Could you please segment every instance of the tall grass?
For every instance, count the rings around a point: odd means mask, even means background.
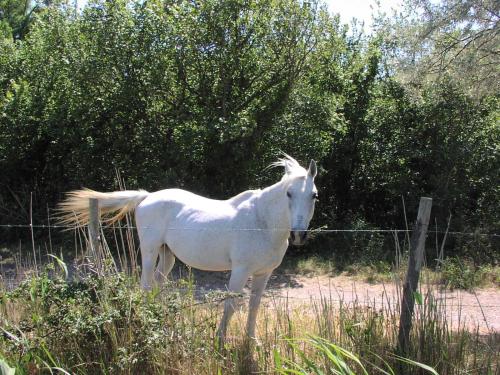
[[[0,359],[21,374],[60,372],[83,374],[237,374],[260,373],[285,374],[422,374],[436,371],[440,374],[494,374],[499,371],[500,339],[496,332],[485,335],[468,331],[460,322],[453,327],[446,319],[448,306],[445,300],[435,300],[432,289],[422,291],[421,304],[417,304],[409,351],[405,358],[399,357],[395,351],[400,307],[388,299],[382,304],[361,300],[349,303],[332,291],[318,300],[308,301],[277,297],[266,297],[261,308],[257,328],[258,343],[246,340],[244,335],[245,309],[236,314],[229,328],[227,341],[221,348],[216,338],[216,326],[221,314],[221,301],[226,295],[213,293],[198,297],[191,276],[169,282],[147,294],[139,289],[137,281],[138,273],[136,249],[131,234],[117,228],[111,237],[122,253],[113,260],[103,232],[102,264],[100,268],[85,253],[86,242],[85,233],[80,233],[77,242],[82,261],[72,272],[59,257],[52,257],[52,262],[24,279],[22,283],[12,290],[1,287],[0,310]]]

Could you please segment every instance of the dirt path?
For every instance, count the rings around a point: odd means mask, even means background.
[[[385,307],[390,303],[393,308],[399,306],[400,294],[401,289],[392,284],[370,284],[351,277],[343,276],[330,277],[326,276],[309,277],[297,275],[283,274],[278,274],[272,276],[265,294],[267,298],[287,298],[295,304],[309,303],[311,299],[318,300],[325,297],[337,302],[342,301],[344,305],[370,306],[379,309]],[[454,330],[463,325],[470,330],[479,329],[480,333],[500,332],[500,288],[490,288],[478,290],[474,293],[458,290],[452,291],[433,287],[433,297],[440,303],[445,304],[447,318]],[[228,273],[217,273],[195,272],[194,278],[200,294],[210,290],[224,290],[228,277]],[[248,285],[244,292],[249,293]]]
[[[288,298],[289,304],[296,305],[310,303],[311,299],[316,300],[326,297],[333,302],[341,302],[345,305],[369,306],[378,309],[386,308],[390,304],[391,308],[399,309],[400,293],[401,288],[392,283],[386,284],[372,284],[346,276],[320,276],[310,277],[294,274],[277,273],[271,277],[265,295],[268,302],[275,298]],[[453,329],[463,326],[472,331],[478,329],[481,334],[495,332],[500,333],[500,288],[490,288],[478,290],[474,293],[459,290],[453,291],[443,289],[433,286],[434,299],[446,305],[445,309],[447,321],[451,323]],[[206,272],[193,270],[197,293],[201,298],[206,292],[216,290],[225,291],[229,276],[229,272]],[[7,273],[2,272],[1,275],[5,286],[12,287],[20,281],[15,278],[9,278]],[[173,278],[186,277],[185,268],[177,266],[173,273]],[[244,292],[249,293],[248,285]],[[21,279],[25,276],[21,275]]]

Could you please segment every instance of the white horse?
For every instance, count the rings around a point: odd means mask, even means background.
[[[101,214],[119,213],[103,221],[110,223],[120,219],[128,212],[134,210],[139,237],[142,260],[141,286],[146,290],[152,289],[154,275],[157,280],[168,275],[172,268],[176,257],[189,266],[203,270],[216,271],[231,271],[228,288],[230,292],[240,293],[251,275],[252,284],[247,325],[247,335],[255,338],[255,323],[260,300],[271,273],[281,263],[290,239],[292,244],[301,245],[305,242],[309,223],[313,215],[317,193],[314,181],[317,172],[316,163],[312,159],[307,171],[294,158],[287,156],[271,165],[285,167],[285,174],[280,182],[260,190],[249,190],[227,200],[213,200],[179,189],[167,189],[151,193],[141,190],[103,193],[90,190],[71,191],[59,207],[65,222],[84,226],[89,220],[88,206],[89,198],[98,199]],[[229,321],[235,310],[235,299],[231,298],[225,301],[224,312],[218,331],[219,338],[224,339]],[[155,271],[158,255],[159,261]]]

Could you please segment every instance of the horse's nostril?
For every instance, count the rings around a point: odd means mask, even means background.
[[[306,240],[308,236],[308,232],[306,231],[302,232],[301,233],[301,238],[304,242]]]

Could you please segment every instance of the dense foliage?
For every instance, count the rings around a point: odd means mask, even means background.
[[[0,201],[1,223],[28,223],[30,191],[33,195],[35,221],[46,216],[46,206],[52,207],[66,190],[84,186],[100,190],[117,189],[116,170],[124,177],[129,188],[157,189],[178,186],[217,198],[227,197],[250,187],[261,187],[277,179],[279,171],[263,171],[283,150],[306,163],[312,157],[320,163],[320,202],[314,224],[332,227],[404,227],[403,197],[408,220],[413,220],[420,195],[434,197],[432,224],[443,230],[451,213],[451,230],[490,232],[500,231],[498,172],[500,168],[499,147],[498,95],[490,94],[479,99],[469,97],[446,73],[415,92],[400,84],[385,63],[383,34],[369,37],[342,24],[314,3],[291,0],[163,1],[95,0],[80,13],[65,4],[45,4],[29,15],[27,32],[14,34],[26,14],[11,22],[0,12],[3,34],[0,44]],[[480,254],[491,262],[497,255],[495,237],[456,237],[448,241],[456,253]]]

